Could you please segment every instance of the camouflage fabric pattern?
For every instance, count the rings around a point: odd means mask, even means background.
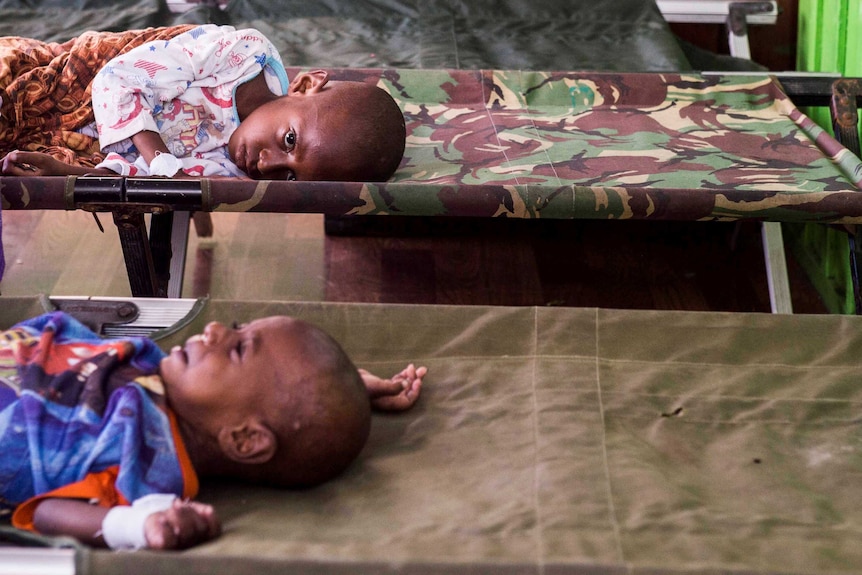
[[[389,183],[204,181],[204,210],[321,212],[333,215],[354,214],[444,215],[485,217],[714,220],[748,218],[782,221],[862,222],[862,197],[859,193],[862,162],[797,110],[774,79],[764,76],[721,76],[690,74],[553,72],[384,69],[345,69],[333,71],[335,78],[375,82],[390,92],[402,108],[407,121],[408,141],[403,164]]]
[[[767,77],[656,74],[556,73],[505,71],[390,70],[379,73],[379,83],[394,96],[405,112],[409,136],[404,162],[390,183],[362,186],[351,214],[471,215],[492,217],[729,219],[749,217],[784,220],[842,221],[862,214],[841,196],[858,196],[860,161],[797,111],[775,81]],[[374,71],[344,71],[352,79],[374,79]]]

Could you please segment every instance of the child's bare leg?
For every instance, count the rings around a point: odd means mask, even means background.
[[[410,408],[417,400],[421,391],[422,379],[427,372],[427,368],[423,366],[417,368],[411,363],[404,370],[388,379],[381,378],[363,369],[358,370],[367,389],[373,408],[382,411],[402,411]]]

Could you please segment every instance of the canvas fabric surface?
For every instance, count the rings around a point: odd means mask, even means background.
[[[289,314],[314,322],[333,334],[360,367],[391,375],[411,361],[430,367],[419,404],[409,413],[375,416],[369,446],[344,476],[315,490],[290,492],[225,485],[203,485],[200,498],[215,504],[225,523],[224,536],[185,553],[89,554],[88,559],[97,573],[144,573],[159,568],[217,568],[223,573],[277,573],[291,567],[321,573],[378,572],[517,573],[624,573],[687,572],[850,573],[862,568],[858,542],[862,521],[858,504],[862,450],[859,431],[862,324],[859,317],[583,309],[211,301],[187,327],[159,343],[167,347],[183,340],[213,319],[245,320],[272,314]],[[2,309],[28,313],[38,307],[33,299],[4,298]]]

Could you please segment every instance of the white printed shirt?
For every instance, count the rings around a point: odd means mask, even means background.
[[[181,159],[185,173],[196,176],[246,176],[229,158],[227,143],[240,122],[235,103],[235,94],[238,86],[256,76],[263,70],[270,90],[277,95],[287,94],[288,78],[279,54],[270,41],[255,29],[238,30],[229,26],[203,25],[170,39],[147,43],[109,61],[94,79],[92,95],[97,132],[102,150],[109,155],[99,167],[106,167],[123,175],[148,175],[148,167],[129,139],[142,130],[158,132],[172,154]]]

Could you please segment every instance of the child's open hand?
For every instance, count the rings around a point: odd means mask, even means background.
[[[364,382],[370,398],[372,407],[381,411],[401,411],[406,410],[413,406],[418,399],[421,389],[422,379],[427,372],[427,368],[423,366],[417,368],[413,364],[409,364],[404,370],[388,379],[383,379],[363,369],[358,370]]]
[[[221,525],[212,506],[193,501],[183,501],[177,498],[169,509],[153,513],[145,519],[144,530],[148,548],[165,550],[170,549],[184,549],[215,538],[221,533]]]

